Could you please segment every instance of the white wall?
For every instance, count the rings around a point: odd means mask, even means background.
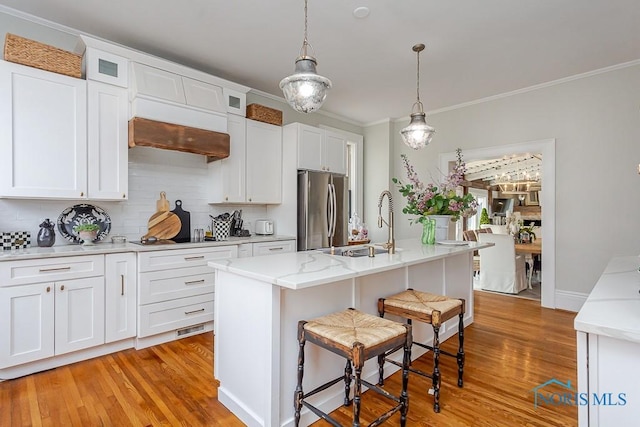
[[[527,92],[427,116],[428,123],[436,128],[437,133],[430,146],[416,153],[405,147],[397,133],[407,122],[395,122],[394,160],[394,176],[406,177],[400,161],[400,153],[407,153],[421,176],[428,177],[430,171],[437,171],[439,153],[450,153],[457,147],[464,149],[487,147],[556,138],[556,289],[584,293],[589,293],[610,258],[617,255],[634,255],[640,253],[640,227],[637,214],[640,210],[640,177],[636,171],[640,160],[640,63],[633,65],[568,81]],[[411,230],[398,220],[398,236],[419,236],[418,230]]]
[[[393,150],[391,146],[393,125],[389,120],[364,129],[364,181],[363,185],[364,197],[364,212],[357,212],[368,226],[370,239],[374,242],[386,242],[388,238],[388,230],[385,224],[381,229],[377,227],[378,209],[378,200],[382,191],[391,190],[395,204],[396,221],[403,219],[397,216],[399,197],[391,186],[390,176],[392,171],[392,156]],[[387,200],[383,200],[383,216],[386,220],[388,216]]]

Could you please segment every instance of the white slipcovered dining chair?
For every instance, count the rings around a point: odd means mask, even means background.
[[[505,293],[516,294],[527,288],[526,271],[524,256],[515,254],[515,244],[512,236],[504,234],[493,234],[483,233],[478,235],[478,240],[482,243],[494,243],[495,246],[483,249],[481,249],[479,282],[478,283],[481,289]]]

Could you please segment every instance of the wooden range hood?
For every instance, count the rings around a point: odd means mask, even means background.
[[[129,121],[128,138],[129,147],[142,146],[199,154],[207,156],[207,162],[228,158],[230,151],[230,138],[229,134],[147,119],[135,117]]]

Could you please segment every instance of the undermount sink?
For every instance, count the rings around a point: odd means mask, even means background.
[[[368,246],[361,246],[349,247],[351,246],[333,248],[333,253],[331,248],[324,248],[320,250],[324,253],[331,255],[353,257],[365,257],[369,256],[369,251],[372,246],[366,245]],[[374,254],[380,254],[389,252],[386,249],[374,247]]]

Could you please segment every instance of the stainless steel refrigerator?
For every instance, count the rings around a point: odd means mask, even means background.
[[[348,182],[346,176],[324,172],[305,171],[299,170],[298,175],[298,251],[347,245],[348,211]]]

